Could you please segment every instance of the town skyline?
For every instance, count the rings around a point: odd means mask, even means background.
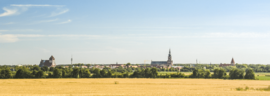
[[[171,55],[171,51],[169,48],[168,61],[169,59],[172,60],[172,61],[170,61],[171,63],[169,64],[220,64],[220,65],[225,64],[231,64],[227,62],[215,63],[212,62],[208,63],[201,63],[197,58],[195,63],[192,62],[192,63],[191,62],[187,63],[174,63],[172,62],[173,60],[172,59]],[[125,62],[127,63],[120,62],[118,63],[118,61],[114,64],[127,64],[125,63],[135,64],[148,64],[152,65],[153,62],[158,62],[156,63],[161,62],[166,62],[167,64],[167,61],[155,60],[156,61],[151,60],[151,61],[146,60],[145,59],[143,63],[137,63]],[[113,64],[115,63],[84,63],[80,62],[76,63],[73,62],[73,55],[71,55],[70,62],[71,66],[73,64]],[[44,61],[48,62],[50,62],[45,59],[41,59],[40,63],[38,64],[33,64],[36,65],[40,65],[42,61],[43,62],[46,62]],[[241,64],[239,63],[235,63],[233,56],[231,62],[233,62],[235,64]],[[30,65],[28,64],[14,64],[17,65]],[[50,61],[52,57],[53,59],[55,60],[53,55],[51,55],[50,59]],[[60,63],[60,65],[66,65],[69,63],[63,64],[65,63]],[[247,63],[241,63],[244,64],[249,64]],[[14,65],[12,64],[6,64],[9,65]],[[52,61],[54,62],[56,61]],[[57,63],[53,63],[55,64]]]

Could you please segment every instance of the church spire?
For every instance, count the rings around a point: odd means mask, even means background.
[[[169,53],[168,60],[171,60],[171,50],[169,48]]]
[[[167,62],[168,66],[172,66],[173,64],[171,53],[171,50],[169,49],[168,61]]]
[[[169,58],[171,55],[171,49],[169,49]]]
[[[234,65],[235,65],[234,57],[233,59],[232,57],[231,64]]]

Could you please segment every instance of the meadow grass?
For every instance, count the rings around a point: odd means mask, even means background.
[[[233,80],[211,79],[135,79],[137,78],[131,79],[109,78],[104,78],[100,79],[0,79],[0,96],[95,96],[99,95],[110,96],[145,96],[211,96],[215,95],[232,96],[268,96],[270,93],[269,91],[238,91],[235,89],[239,87],[244,88],[247,86],[254,88],[266,88],[270,85],[270,81],[252,80]]]

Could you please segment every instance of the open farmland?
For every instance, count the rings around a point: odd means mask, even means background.
[[[3,96],[38,96],[36,95],[43,96],[77,96],[100,95],[109,95],[107,96],[117,95],[128,96],[126,95],[135,96],[160,96],[164,95],[169,96],[175,95],[173,96],[186,95],[200,96],[204,95],[206,96],[213,95],[224,95],[251,96],[266,96],[270,94],[270,91],[236,91],[236,87],[246,87],[246,86],[254,88],[265,88],[270,85],[270,81],[252,80],[233,80],[211,79],[2,79],[0,82],[0,95]]]

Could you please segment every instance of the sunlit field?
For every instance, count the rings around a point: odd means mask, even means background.
[[[102,95],[113,96],[111,95],[130,96],[178,96],[189,95],[198,96],[221,95],[226,96],[230,95],[239,96],[261,96],[259,95],[269,96],[270,91],[237,91],[236,88],[239,87],[246,87],[246,86],[254,88],[265,88],[270,85],[270,81],[256,80],[233,80],[211,79],[0,79],[0,95],[3,96],[75,96]]]

